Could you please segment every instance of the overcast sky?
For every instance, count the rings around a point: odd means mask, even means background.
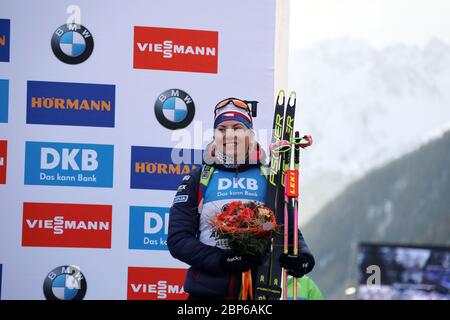
[[[415,44],[422,45],[432,37],[436,36],[450,45],[450,0],[290,0],[290,49],[293,50],[307,47],[316,42],[328,38],[334,38],[346,36],[365,39],[369,43],[378,48],[395,43]]]

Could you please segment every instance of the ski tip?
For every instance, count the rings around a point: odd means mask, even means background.
[[[280,90],[278,94],[276,102],[277,102],[277,105],[284,105],[285,103],[285,92],[284,90]]]
[[[296,92],[294,91],[292,91],[289,96],[288,100],[288,104],[290,107],[294,107],[296,103]]]

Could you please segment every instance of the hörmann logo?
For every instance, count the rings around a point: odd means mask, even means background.
[[[0,61],[3,62],[9,62],[10,60],[10,20],[8,19],[0,19]]]
[[[31,81],[27,81],[27,124],[34,124],[69,125],[84,126],[107,127],[114,127],[115,121],[115,86],[106,84],[69,83],[59,82]]]
[[[25,184],[30,185],[56,185],[69,186],[100,187],[111,188],[113,183],[113,159],[114,147],[111,145],[89,144],[59,143],[47,142],[26,142],[25,158]]]
[[[183,285],[187,270],[185,269],[163,268],[154,268],[132,267],[128,267],[128,280],[127,299],[130,300],[183,300],[187,299],[187,294],[184,292]]]
[[[111,248],[112,214],[112,205],[68,204],[46,203],[24,203],[23,208],[22,241],[22,246],[51,247],[105,248]]]
[[[180,29],[138,26],[134,26],[134,68],[142,69],[166,70],[211,73],[218,73],[218,32],[214,31]]]
[[[183,176],[189,174],[202,163],[202,159],[203,151],[192,149],[178,149],[155,147],[132,146],[131,153],[131,183],[130,187],[133,189],[147,189],[170,190],[177,190]]]

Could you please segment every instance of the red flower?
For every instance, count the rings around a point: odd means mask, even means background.
[[[241,209],[238,213],[242,220],[242,221],[246,222],[250,222],[255,214],[255,212],[249,208],[243,208],[245,209]]]
[[[218,214],[212,222],[218,232],[218,238],[231,238],[235,239],[236,235],[250,233],[254,235],[256,242],[263,236],[268,239],[270,239],[272,233],[271,231],[276,229],[277,227],[274,214],[271,210],[264,206],[251,202],[245,204],[240,201],[234,201],[222,207],[222,212]],[[264,223],[269,221],[270,225]]]
[[[217,219],[220,221],[224,221],[228,218],[226,217],[233,215],[236,208],[243,204],[239,201],[235,201],[226,205],[222,213],[218,215]]]
[[[226,210],[224,212],[232,213],[237,209],[235,208],[242,207],[243,207],[243,205],[241,201],[234,201],[230,203],[226,206]]]
[[[236,215],[231,215],[227,217],[227,225],[229,225],[233,227],[239,227],[239,217]]]

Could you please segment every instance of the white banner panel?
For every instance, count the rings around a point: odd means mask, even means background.
[[[231,96],[258,102],[258,115],[253,122],[263,144],[267,142],[273,116],[275,41],[275,0],[217,1],[202,0],[78,1],[72,7],[73,1],[3,1],[0,16],[0,105],[0,255],[1,299],[183,299],[182,287],[186,265],[171,257],[166,246],[168,214],[176,188],[184,174],[194,168],[192,163],[172,164],[172,148],[186,148],[184,156],[199,152],[211,140],[214,106],[219,100]]]

